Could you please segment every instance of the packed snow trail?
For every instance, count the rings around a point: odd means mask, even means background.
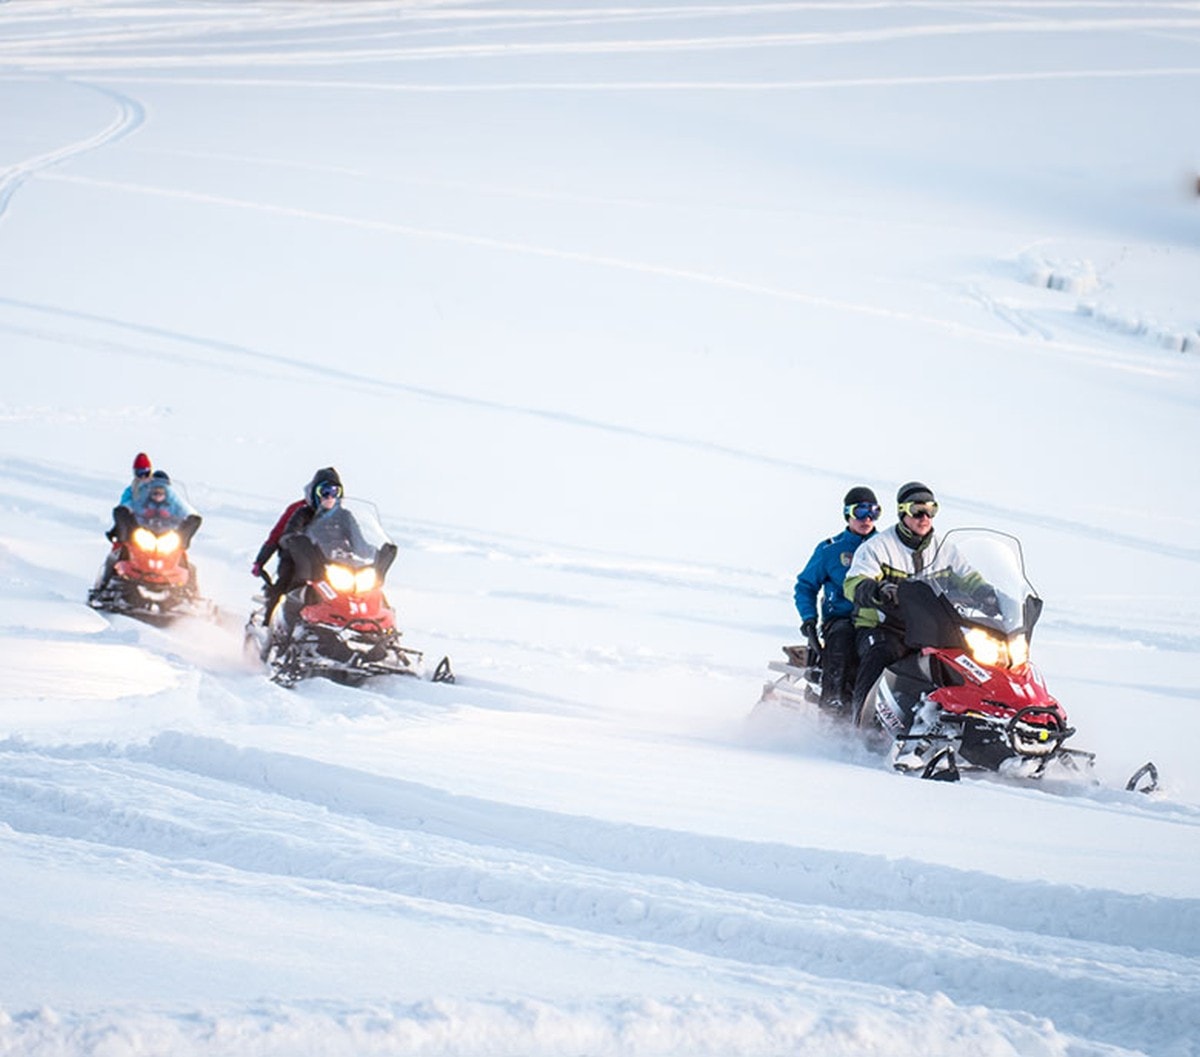
[[[986,1004],[1002,993],[1007,1004],[1118,1045],[1134,1045],[1164,1022],[1200,1036],[1200,900],[1155,900],[1031,883],[1008,883],[914,862],[892,862],[608,824],[453,796],[392,779],[180,734],[163,734],[146,747],[77,746],[55,750],[14,742],[3,745],[0,792],[3,822],[17,834],[86,849],[100,861],[116,854],[136,854],[216,879],[234,870],[243,885],[339,898],[433,920],[456,921],[466,914],[492,930],[538,931],[559,944],[611,946],[632,957],[683,965],[696,956],[737,971],[803,976],[944,993],[959,1006]]]

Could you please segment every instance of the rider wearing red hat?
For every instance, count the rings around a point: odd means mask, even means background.
[[[132,509],[137,496],[151,477],[153,469],[150,457],[145,452],[138,452],[135,457],[132,464],[133,478],[123,491],[118,502],[117,506]],[[114,525],[105,535],[114,543],[118,540],[119,531],[115,511],[114,514]]]

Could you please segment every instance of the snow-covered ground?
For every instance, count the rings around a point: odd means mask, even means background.
[[[0,1055],[946,1055],[1048,1057],[1200,1055],[1200,413],[1200,3],[1019,0],[927,2],[245,2],[9,0],[0,19]],[[1098,787],[920,783],[803,719],[764,729],[746,721],[780,645],[797,639],[791,584],[817,541],[839,530],[844,490],[866,482],[886,501],[911,478],[931,483],[943,505],[938,527],[986,524],[1018,535],[1046,608],[1033,653],[1097,762]],[[271,685],[241,652],[258,543],[317,467],[333,464],[353,494],[374,501],[401,550],[389,587],[412,646],[454,659],[460,682]],[[139,449],[183,483],[205,519],[192,556],[221,620],[155,628],[85,607],[113,506]],[[1124,793],[1124,777],[1152,758],[1164,780],[1154,797]]]

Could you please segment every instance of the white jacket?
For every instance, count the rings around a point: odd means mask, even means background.
[[[901,580],[920,573],[932,559],[939,546],[935,531],[931,531],[919,549],[915,550],[904,543],[899,534],[899,523],[877,532],[861,544],[855,552],[843,586],[844,593],[853,603],[858,586],[867,578],[878,583],[886,579]],[[886,615],[882,610],[862,607],[856,604],[854,622],[857,627],[874,627],[886,622]]]

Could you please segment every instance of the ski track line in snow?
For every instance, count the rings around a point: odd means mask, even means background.
[[[188,27],[227,30],[236,16],[235,28],[287,27],[322,28],[378,22],[401,14],[406,22],[440,23],[459,31],[474,24],[490,29],[525,24],[605,24],[611,21],[676,21],[687,18],[745,18],[773,15],[847,12],[845,0],[763,0],[740,3],[698,0],[692,2],[631,4],[629,0],[573,6],[546,5],[496,9],[486,5],[479,8],[450,6],[439,0],[422,4],[407,0],[378,0],[366,7],[322,6],[315,11],[307,4],[250,8],[233,0],[222,3],[212,0],[204,8],[182,7],[170,15]],[[129,24],[140,12],[124,0],[94,0],[88,6],[90,19],[99,23],[111,18],[119,28],[120,39],[140,39]],[[1045,6],[1044,0],[955,0],[952,10],[978,12],[988,16],[1008,10],[1024,14]],[[77,22],[76,4],[60,3],[53,8],[48,4],[19,6],[10,17],[15,25],[28,21],[41,28],[64,11],[70,24]],[[925,14],[931,9],[928,0],[855,0],[850,13],[886,11]],[[1050,5],[1055,11],[1127,11],[1130,4],[1116,0],[1060,0]],[[1195,5],[1177,0],[1158,0],[1149,6],[1169,10],[1192,10]],[[161,23],[161,17],[147,17],[146,24],[154,34]],[[42,28],[39,38],[50,35]]]
[[[208,350],[222,352],[237,358],[252,358],[277,370],[282,368],[300,377],[313,377],[325,384],[336,383],[364,392],[408,393],[421,398],[506,414],[515,414],[552,422],[707,451],[839,481],[844,480],[846,473],[701,440],[615,424],[568,413],[468,396],[315,364],[230,343],[181,334],[161,328],[128,323],[96,315],[0,297],[0,304],[111,326]],[[72,346],[95,347],[111,354],[125,354],[223,372],[230,368],[229,360],[215,365],[212,356],[173,354],[157,346],[136,346],[129,343],[0,323],[0,330]]]
[[[1120,626],[1110,625],[1099,625],[1072,619],[1052,616],[1044,621],[1044,627],[1052,630],[1083,635],[1095,639],[1112,639],[1126,645],[1140,644],[1153,649],[1175,652],[1200,653],[1200,635],[1171,631],[1141,629],[1124,624]],[[1190,696],[1198,696],[1194,688]]]
[[[377,14],[391,6],[395,15],[407,22],[414,16],[410,0],[391,5],[370,5],[367,18],[353,5],[343,9],[341,5],[293,5],[277,8],[249,8],[244,3],[209,4],[209,10],[194,7],[159,8],[139,22],[140,11],[126,2],[106,3],[102,0],[90,0],[83,19],[74,5],[64,5],[67,17],[61,18],[45,4],[16,6],[12,13],[5,11],[6,38],[0,45],[0,56],[7,50],[24,56],[36,48],[47,54],[74,53],[80,49],[93,52],[104,46],[127,45],[144,48],[187,37],[196,38],[197,44],[212,34],[225,39],[271,30],[277,32],[332,28],[342,24],[378,23]],[[53,22],[65,27],[56,32],[44,28]],[[26,36],[20,33],[23,21],[32,24]]]
[[[308,40],[291,48],[287,39],[275,40],[272,48],[231,52],[227,45],[204,53],[194,51],[180,55],[133,53],[97,55],[93,41],[71,50],[55,48],[49,54],[37,55],[30,39],[15,41],[7,48],[16,54],[9,62],[23,71],[72,69],[91,71],[121,67],[141,69],[243,65],[265,67],[367,63],[594,56],[686,54],[897,43],[937,39],[977,38],[986,36],[1033,37],[1068,34],[1193,33],[1200,30],[1200,16],[1163,17],[1051,18],[950,22],[884,28],[664,37],[653,39],[634,37],[616,40],[560,40],[548,42],[501,41],[493,42],[312,49]],[[123,33],[114,42],[141,47],[140,39]],[[381,35],[375,32],[370,39],[376,43]]]
[[[767,573],[716,566],[691,569],[649,557],[596,552],[590,559],[577,548],[549,541],[505,539],[481,536],[478,532],[444,524],[416,527],[413,522],[381,512],[390,535],[402,550],[437,553],[453,540],[455,553],[466,558],[489,559],[499,554],[512,561],[571,576],[660,587],[743,600],[774,601],[780,596],[776,578]],[[42,519],[90,535],[107,527],[114,488],[112,480],[19,459],[0,459],[0,481],[20,485],[10,492],[21,495],[18,508],[21,516]],[[205,504],[205,521],[229,520],[254,530],[247,540],[257,540],[276,511],[263,503],[257,508],[226,502]],[[611,610],[621,607],[585,596],[551,595],[498,589],[487,593],[492,597]],[[35,498],[29,489],[43,487],[51,480],[63,490],[58,501]],[[672,611],[657,614],[675,619],[711,622],[711,619]],[[61,578],[69,576],[56,568],[37,567],[39,573]],[[770,625],[772,635],[788,634],[789,624]],[[746,631],[745,623],[716,621],[720,625]],[[205,549],[205,540],[199,540],[199,550]]]
[[[549,646],[526,640],[476,634],[455,635],[442,632],[437,635],[446,650],[458,643],[476,650],[517,649],[528,658],[538,657],[549,662],[624,673],[659,672],[676,667],[731,680],[757,680],[760,670],[755,666],[716,663],[709,654],[663,653],[640,648],[635,651],[611,648]],[[21,582],[43,585],[41,590],[24,592],[21,596],[66,605],[83,605],[83,588],[78,576],[58,568],[29,562],[6,548],[0,535],[0,570]],[[197,618],[203,627],[214,623],[237,636],[237,645],[222,664],[206,656],[199,659],[177,656],[159,642],[169,662],[181,662],[215,676],[241,667],[241,635],[250,601],[240,608],[230,608],[225,600],[214,600],[215,611],[211,622]],[[462,683],[472,689],[472,704],[482,708],[510,711],[530,708],[528,690],[472,678]],[[759,627],[740,621],[665,610],[656,614],[662,618],[724,628],[740,634],[760,634],[781,642],[791,634],[787,623],[768,623]],[[577,606],[616,612],[626,611],[622,606],[580,596],[552,595],[495,590],[486,592],[487,597],[556,606]],[[79,523],[71,527],[99,536],[101,521],[74,512],[65,499],[62,507],[21,501],[20,513],[53,521],[64,511]],[[748,591],[733,585],[672,579],[670,586],[711,596],[762,599],[776,597],[777,592]],[[7,637],[41,641],[101,641],[94,633],[53,633],[31,626],[6,629]],[[117,616],[103,641],[140,644],[139,630],[125,630],[123,617]],[[543,696],[556,713],[586,714],[584,704],[564,697]],[[660,583],[657,577],[646,577],[633,568],[616,576],[623,582]],[[590,567],[564,568],[568,575],[597,575]],[[171,624],[177,629],[189,623],[182,617]],[[260,516],[252,521],[259,531],[265,519]],[[546,565],[535,558],[532,563],[543,569]],[[97,552],[97,565],[102,561],[102,550]],[[205,554],[204,567],[208,568],[210,555]],[[514,694],[521,698],[521,705],[514,704]]]
[[[1026,338],[1032,335],[1042,340],[1049,341],[1054,339],[1054,331],[1037,320],[1032,313],[1011,302],[993,296],[973,283],[962,287],[961,292],[964,297],[980,306],[1016,332],[1019,336]]]
[[[22,495],[17,506],[13,508],[23,517],[31,517],[55,522],[76,531],[90,535],[109,527],[109,512],[116,504],[116,497],[111,482],[103,495],[112,504],[89,510],[82,501],[86,496],[85,492],[77,493],[74,504],[65,494],[61,502],[52,503],[34,498],[28,494]]]
[[[751,597],[777,598],[779,589],[774,575],[753,569],[709,564],[700,565],[654,555],[608,551],[534,537],[482,530],[478,527],[415,519],[380,511],[387,526],[398,525],[408,547],[488,559],[497,553],[547,569],[579,575],[592,575],[619,580],[643,579],[666,586],[720,587],[710,581],[714,575],[747,579],[764,584],[750,593]],[[76,468],[15,457],[0,457],[0,481],[8,480],[20,486],[11,492],[25,496],[33,489],[53,487],[61,491],[58,503],[43,502],[35,508],[39,513],[84,529],[93,527],[95,521],[79,513],[81,496],[104,503],[119,489],[110,476],[82,471]],[[206,505],[206,515],[247,523],[260,530],[264,520],[277,517],[276,504],[256,494],[244,496],[256,505],[243,505],[228,498]],[[38,421],[45,421],[45,409],[37,409]]]
[[[43,752],[27,745],[1,744],[0,809],[12,833],[94,847],[99,858],[133,852],[204,874],[234,872],[272,888],[283,878],[326,903],[330,886],[345,899],[387,905],[395,912],[442,921],[479,914],[506,930],[544,929],[560,943],[587,944],[587,937],[816,977],[946,993],[954,1002],[985,1004],[1004,993],[1010,1006],[1065,1023],[1086,1023],[1089,1037],[1134,1046],[1168,1028],[1189,1039],[1200,1031],[1200,900],[1159,899],[1035,883],[1017,883],[916,863],[741,842],[613,824],[478,801],[281,754],[239,749],[205,739],[167,734],[140,751],[87,746]]]
[[[185,8],[170,13],[176,22],[164,28],[159,18],[150,18],[141,26],[130,26],[139,13],[135,7],[94,1],[90,6],[89,19],[101,26],[111,17],[120,29],[99,29],[84,38],[91,44],[101,41],[144,42],[187,32],[199,35],[213,29],[224,35],[232,31],[274,29],[336,29],[340,27],[394,23],[396,14],[403,16],[405,27],[421,22],[439,24],[420,33],[487,29],[490,33],[522,25],[529,28],[603,26],[619,23],[674,22],[696,18],[744,18],[818,12],[847,13],[847,5],[830,0],[729,4],[718,3],[648,4],[635,6],[628,3],[596,4],[585,7],[537,7],[508,9],[445,7],[436,3],[424,8],[409,1],[377,2],[364,9],[323,6],[314,11],[307,6],[245,10],[244,5],[211,3],[208,9]],[[59,14],[45,6],[30,10],[18,8],[9,21],[16,27],[27,21],[39,29],[34,39],[48,42],[77,39],[70,33],[53,34],[41,28]],[[1030,0],[957,0],[954,11],[976,11],[987,15],[1006,10],[1028,13]],[[930,5],[912,0],[858,1],[848,12],[891,10],[927,14]],[[1056,10],[1126,10],[1129,5],[1099,0],[1067,0],[1053,5]],[[1174,10],[1191,10],[1188,4],[1167,2],[1154,6]],[[74,7],[63,5],[73,26],[76,22]]]
[[[517,81],[476,81],[468,83],[432,83],[302,79],[240,76],[194,78],[139,75],[88,75],[92,83],[159,84],[216,87],[307,89],[317,91],[335,90],[423,94],[484,94],[505,92],[592,93],[698,92],[749,93],[815,91],[872,88],[893,88],[982,84],[1200,77],[1200,67],[1186,67],[1085,69],[1074,71],[1010,72],[930,75],[880,75],[851,78],[758,81],[703,80]]]
[[[1194,686],[1172,687],[1157,684],[1124,682],[1108,679],[1098,679],[1072,675],[1072,681],[1081,685],[1101,687],[1110,690],[1125,690],[1144,696],[1158,696],[1196,703],[1197,695]]]
[[[510,548],[481,538],[470,550],[471,557],[486,558],[502,552],[512,560],[573,576],[664,587],[713,597],[774,602],[779,593],[770,576],[738,570],[704,569],[706,577],[663,574],[645,566],[645,559],[607,555],[595,562],[564,559],[561,546],[547,543],[540,548]],[[63,525],[88,535],[98,535],[109,519],[81,509],[80,496],[98,496],[96,511],[107,509],[103,501],[111,499],[112,482],[81,474],[62,475],[57,471],[19,460],[0,460],[0,481],[21,481],[19,515]],[[476,649],[518,649],[528,656],[539,656],[571,665],[610,670],[653,672],[676,666],[728,679],[758,678],[759,668],[716,663],[706,654],[683,654],[582,647],[566,649],[523,640],[477,635],[457,636],[440,634],[443,643],[466,642]],[[83,599],[78,577],[56,566],[35,564],[10,552],[0,535],[0,570],[6,569],[21,580],[46,585],[52,594],[49,600],[72,604]],[[499,589],[486,592],[486,597],[538,604],[622,612],[627,607],[581,595],[552,594]],[[651,614],[659,617],[784,640],[791,632],[787,623],[770,623],[760,626],[684,611],[669,610]],[[254,526],[254,540],[273,513],[211,504],[205,508],[210,526],[223,517]],[[442,539],[429,540],[401,531],[391,533],[403,550],[439,550]],[[65,490],[59,503],[31,498],[28,488],[56,479]],[[240,636],[245,614],[218,608],[213,621]],[[35,640],[62,639],[64,635],[49,635],[34,627],[8,629],[7,635]],[[769,582],[767,587],[755,587],[713,578],[713,574],[742,578],[750,574]],[[578,712],[584,706],[564,698],[552,698],[556,704]],[[515,708],[495,695],[490,707]],[[128,632],[118,641],[137,642],[137,632]],[[480,681],[470,680],[474,691],[484,688]],[[48,599],[44,590],[29,596]],[[201,664],[205,671],[216,674],[212,666]],[[97,563],[102,561],[103,549],[97,551]],[[225,555],[225,564],[236,564]]]
[[[115,101],[119,112],[106,127],[89,137],[0,169],[0,220],[2,220],[10,202],[17,191],[28,179],[66,161],[116,142],[137,130],[145,122],[145,112],[139,102],[114,90],[97,86],[80,84],[80,86],[99,93]]]
[[[274,204],[200,192],[66,174],[44,174],[41,179],[127,193],[192,201],[205,205],[249,211],[288,218],[476,248],[647,275],[664,279],[695,283],[736,292],[797,303],[836,312],[880,318],[896,323],[926,326],[986,344],[1030,349],[1030,342],[1024,337],[1004,331],[988,331],[935,316],[881,307],[865,302],[848,301],[697,270],[544,246],[481,235],[428,228],[382,220],[360,218],[318,210]],[[1039,353],[1050,351],[1093,367],[1163,379],[1181,376],[1181,369],[1171,369],[1165,362],[1149,363],[1144,359],[1118,361],[1110,357],[1098,363],[1096,347],[1055,339],[1037,344]],[[1180,396],[1191,407],[1195,398]]]
[[[439,390],[313,364],[227,342],[207,339],[155,327],[0,296],[0,305],[107,326],[224,354],[236,358],[217,363],[209,356],[170,353],[159,345],[139,346],[127,342],[21,326],[0,322],[0,330],[76,347],[83,346],[126,355],[179,363],[184,366],[223,371],[234,369],[252,373],[252,369],[235,362],[244,357],[270,366],[277,373],[279,367],[296,375],[317,377],[325,384],[340,384],[361,392],[405,393],[425,399],[504,414],[520,415],[571,427],[593,430],[701,451],[827,480],[843,482],[849,477],[870,477],[870,473],[829,468],[723,444],[524,405],[513,404]],[[1103,526],[1085,524],[1060,517],[1026,512],[983,502],[976,498],[947,494],[947,498],[966,512],[1051,529],[1071,536],[1083,532],[1116,545],[1200,563],[1200,547],[1146,540]]]

